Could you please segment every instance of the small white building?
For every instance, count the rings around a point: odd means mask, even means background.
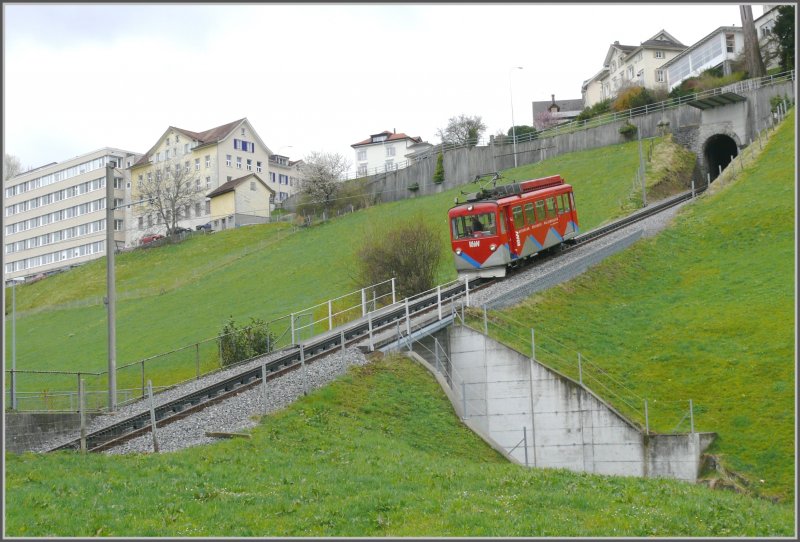
[[[709,69],[721,67],[724,75],[731,74],[731,64],[743,50],[744,44],[743,30],[739,27],[723,26],[718,28],[688,48],[665,63],[662,67],[666,74],[670,91],[687,78],[696,76]]]
[[[780,60],[778,56],[777,46],[776,42],[772,39],[773,29],[777,18],[779,14],[778,9],[779,5],[763,5],[763,15],[753,21],[755,26],[763,58],[765,59],[765,68],[768,70],[779,66]]]
[[[394,170],[398,168],[398,164],[407,159],[408,154],[416,152],[420,144],[424,143],[420,137],[414,137],[394,131],[385,131],[375,134],[364,140],[351,145],[355,152],[355,163],[358,176],[362,176]]]

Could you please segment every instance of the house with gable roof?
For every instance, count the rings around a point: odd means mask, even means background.
[[[209,193],[207,197],[210,202],[211,216],[215,218],[211,221],[213,229],[223,229],[252,224],[265,223],[269,221],[270,213],[270,202],[274,200],[276,193],[257,173],[248,173],[247,175],[228,181]]]
[[[183,170],[182,175],[188,175],[196,191],[196,199],[178,208],[180,226],[191,228],[217,220],[221,228],[232,227],[235,223],[235,215],[215,216],[212,211],[210,194],[232,180],[243,178],[252,173],[262,179],[269,179],[270,158],[274,156],[245,117],[201,132],[197,132],[172,126],[168,127],[151,148],[135,163],[130,167],[133,201],[138,201],[146,181],[164,172],[179,168]],[[135,233],[137,238],[152,233],[164,233],[167,227],[143,204],[136,212]],[[256,206],[269,212],[271,201],[267,199]],[[258,189],[259,194],[263,196],[268,192]]]
[[[589,107],[600,101],[616,97],[619,91],[630,86],[641,86],[648,89],[666,89],[666,75],[661,66],[687,48],[687,47],[663,29],[638,46],[622,45],[617,41],[610,45],[603,63],[602,69],[582,84],[582,94],[585,107]]]
[[[699,75],[706,70],[714,68],[721,68],[724,75],[729,75],[732,71],[731,64],[742,54],[744,47],[744,37],[742,27],[722,26],[716,29],[662,65],[662,69],[666,75],[669,91],[685,80]]]
[[[413,158],[414,154],[430,148],[420,137],[414,137],[388,130],[376,134],[372,134],[369,138],[351,145],[355,152],[355,163],[357,170],[357,175],[361,176],[398,169],[399,163]]]

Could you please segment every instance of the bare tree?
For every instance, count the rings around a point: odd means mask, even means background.
[[[311,203],[323,205],[327,210],[340,188],[344,175],[350,167],[350,163],[341,155],[337,153],[328,153],[313,151],[310,155],[304,156],[301,168],[301,193],[307,197]]]
[[[20,160],[17,156],[6,153],[4,154],[3,169],[3,181],[4,181],[22,173],[22,165]]]
[[[148,172],[139,191],[141,199],[148,201],[141,208],[140,214],[145,215],[153,213],[157,216],[157,221],[166,225],[168,234],[174,231],[177,227],[179,220],[189,217],[187,210],[196,203],[201,201],[203,193],[199,182],[192,173],[191,165],[188,161],[182,164],[180,160],[161,162]]]
[[[462,114],[457,117],[453,117],[448,120],[447,128],[442,129],[438,129],[437,134],[443,143],[451,144],[472,146],[477,145],[478,140],[485,131],[486,127],[480,116],[470,117]]]
[[[761,77],[766,76],[766,70],[761,56],[759,43],[753,17],[752,8],[750,5],[739,5],[742,22],[744,41],[744,50],[747,69],[750,78]]]

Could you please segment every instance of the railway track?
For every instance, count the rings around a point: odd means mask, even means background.
[[[490,286],[497,280],[474,279],[468,283],[460,282],[424,297],[380,309],[336,332],[324,333],[301,345],[296,345],[282,350],[279,356],[261,365],[250,368],[230,377],[155,408],[156,427],[161,427],[260,384],[266,371],[267,381],[276,378],[335,351],[357,343],[408,318],[423,315],[437,309],[439,305],[461,297],[467,289],[471,292]],[[86,435],[86,447],[88,451],[98,452],[112,448],[129,439],[145,434],[151,430],[150,411],[145,411]],[[688,192],[649,207],[615,222],[580,235],[574,239],[574,243],[537,261],[541,262],[576,249],[622,228],[647,218],[692,198],[692,193]],[[80,450],[82,440],[78,438],[52,448],[47,451]]]

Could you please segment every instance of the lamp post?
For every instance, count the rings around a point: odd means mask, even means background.
[[[509,73],[509,83],[510,97],[511,107],[512,129],[512,142],[513,146],[514,166],[516,169],[517,165],[516,139],[515,128],[514,116],[513,109],[513,97],[512,80],[511,75],[513,72],[513,70],[520,70],[524,68],[520,66],[510,68]]]
[[[109,159],[106,164],[106,223],[107,285],[108,337],[108,406],[110,413],[116,409],[116,341],[115,318],[115,275],[114,254],[115,250],[114,227],[114,170],[117,163]]]
[[[16,354],[15,307],[15,285],[21,279],[16,278],[10,279],[12,294],[12,336],[11,340],[12,352],[11,377],[11,409],[17,411],[16,379]]]

